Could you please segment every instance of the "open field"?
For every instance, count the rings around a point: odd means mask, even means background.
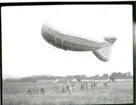
[[[76,83],[70,95],[66,92],[67,93],[62,93],[60,90],[56,93],[53,92],[53,87],[52,89],[53,84],[51,83],[3,83],[3,105],[60,105],[85,104],[112,104],[129,103],[133,103],[133,83],[131,82],[120,82],[116,83],[110,83],[112,84],[108,87],[102,87],[100,86],[96,88],[86,90],[80,90],[80,84],[78,83]],[[34,86],[34,84],[36,88],[44,88],[46,91],[46,93],[42,94],[41,93],[35,94],[27,94],[28,89]],[[62,87],[64,83],[57,83],[57,85],[59,88],[60,89]]]

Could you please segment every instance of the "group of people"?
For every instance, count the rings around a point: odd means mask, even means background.
[[[109,81],[105,82],[99,82],[101,83],[97,82],[93,81],[94,82],[91,82],[87,83],[89,82],[84,82],[80,84],[80,90],[89,89],[98,88],[101,87],[99,88],[104,87],[109,87],[110,86],[110,82]]]
[[[69,83],[64,83],[62,86],[62,83],[60,87],[57,83],[53,83],[52,89],[53,87],[53,93],[62,92],[60,93],[64,93],[68,92],[66,93],[71,94],[73,90],[75,87],[75,83],[71,83],[67,82]],[[89,90],[90,89],[97,88],[98,86],[98,82],[94,82],[96,81],[90,83],[86,82],[81,82],[80,85],[80,90],[85,90],[85,89]],[[31,87],[33,88],[29,88],[27,92],[29,94],[39,94],[37,93],[45,94],[47,92],[45,88],[39,88]],[[100,83],[103,85],[101,86],[107,87],[105,86],[109,86],[109,82]]]
[[[58,92],[66,93],[67,91],[70,95],[74,87],[74,83],[65,83],[67,84],[63,84],[60,88],[58,85],[57,87],[54,83],[53,90],[55,93]]]
[[[85,82],[80,84],[80,88],[81,90],[86,89],[95,88],[97,86],[97,82],[93,82],[89,84],[90,83]]]
[[[42,94],[46,93],[46,90],[43,88],[36,88],[32,86],[32,88],[29,88],[27,92],[29,94],[36,94],[41,93]]]

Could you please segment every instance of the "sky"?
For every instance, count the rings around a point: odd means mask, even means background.
[[[2,72],[3,78],[20,77],[30,76],[35,75],[51,75],[64,76],[69,75],[84,74],[88,76],[96,75],[97,74],[102,75],[103,73],[107,73],[111,74],[113,72],[126,72],[130,71],[133,75],[133,44],[132,40],[133,36],[132,23],[133,25],[132,18],[132,5],[78,5],[42,6],[20,6],[2,7],[2,68]],[[96,41],[100,42],[104,41],[103,36],[117,36],[117,41],[113,44],[112,49],[112,54],[109,61],[107,62],[100,61],[91,51],[85,52],[64,51],[64,50],[55,47],[47,43],[42,37],[41,32],[41,28],[44,23],[48,23],[55,27],[59,30],[65,33],[75,36],[85,38]]]

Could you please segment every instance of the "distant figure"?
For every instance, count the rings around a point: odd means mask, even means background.
[[[94,83],[91,83],[91,88],[93,88],[94,87]]]
[[[32,89],[32,93],[35,94],[36,92],[36,90],[35,86],[32,86],[31,89]]]
[[[27,92],[27,94],[32,94],[32,91],[30,87]]]
[[[72,88],[70,84],[67,84],[66,87],[66,89],[69,94],[70,95],[72,91]]]
[[[36,92],[38,95],[38,88],[36,88]]]
[[[94,87],[96,87],[96,82],[94,82]]]
[[[97,87],[97,82],[92,82],[91,84],[91,88],[93,88]]]
[[[110,86],[110,83],[109,82],[105,82],[103,85],[106,87]]]
[[[84,84],[82,83],[79,85],[81,86],[80,89],[83,90],[84,88]]]
[[[40,90],[43,95],[45,92],[44,88],[41,88]]]
[[[88,83],[86,81],[85,86],[86,84],[86,89],[88,89]]]
[[[75,85],[75,83],[72,83],[71,86],[74,87]]]
[[[64,86],[63,85],[61,92],[64,93],[66,92],[66,90]]]
[[[58,92],[58,88],[56,84],[54,82],[53,90],[54,92]]]

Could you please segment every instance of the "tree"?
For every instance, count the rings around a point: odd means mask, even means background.
[[[132,73],[128,72],[127,71],[126,76],[131,76],[131,74]]]
[[[131,74],[130,72],[125,73],[117,72],[119,73],[115,72],[114,72],[110,75],[110,79],[113,81],[117,78],[125,78],[132,75]]]
[[[116,76],[117,78],[117,73],[115,72],[113,72],[110,76],[109,78],[113,81],[115,81]]]
[[[97,74],[92,77],[101,77]]]
[[[76,76],[72,76],[78,80],[76,81],[79,81],[80,83],[81,79],[81,75],[74,75]]]
[[[115,81],[115,77],[114,76],[110,76],[109,79],[113,81]]]
[[[105,73],[100,77],[103,78],[109,78],[109,74]]]
[[[81,80],[81,78],[80,77],[76,77],[77,81],[80,82]]]

